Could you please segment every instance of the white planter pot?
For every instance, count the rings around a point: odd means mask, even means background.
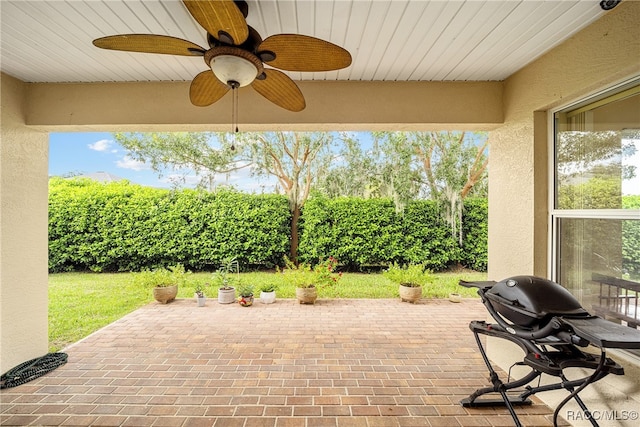
[[[274,303],[276,299],[276,295],[275,291],[271,291],[273,292],[261,292],[260,295],[260,302],[264,304],[270,304]]]
[[[232,289],[219,289],[218,298],[218,302],[221,304],[230,304],[235,302],[236,301],[235,296],[235,288],[230,288]]]

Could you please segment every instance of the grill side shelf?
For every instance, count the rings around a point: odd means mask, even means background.
[[[640,331],[636,329],[614,323],[610,321],[595,316],[587,318],[561,318],[563,323],[567,324],[574,330],[575,334],[590,341],[593,344],[601,348],[640,349]]]

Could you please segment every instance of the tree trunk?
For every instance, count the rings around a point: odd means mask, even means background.
[[[299,240],[298,229],[298,222],[300,214],[300,208],[297,206],[295,206],[292,211],[291,230],[290,228],[291,233],[290,252],[289,259],[296,265],[298,265],[297,259],[298,245]]]

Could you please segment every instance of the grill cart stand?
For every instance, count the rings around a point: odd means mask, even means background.
[[[531,404],[530,396],[540,392],[564,389],[570,394],[555,408],[553,420],[555,427],[560,409],[571,399],[575,400],[593,426],[599,426],[578,394],[590,384],[599,380],[610,374],[624,375],[624,368],[606,356],[606,348],[640,349],[640,331],[590,315],[568,291],[556,283],[533,276],[517,276],[498,282],[460,282],[461,286],[477,288],[483,304],[496,323],[488,323],[484,321],[472,321],[469,326],[474,335],[481,354],[488,369],[491,386],[479,389],[460,402],[464,407],[506,406],[517,427],[522,426],[514,407]],[[508,340],[519,346],[524,352],[523,360],[513,365],[529,367],[531,371],[521,378],[504,382],[493,368],[480,338],[480,334]],[[591,374],[583,378],[570,380],[564,374],[564,369],[577,367],[592,370]],[[559,379],[556,383],[541,385],[539,380],[543,373]],[[599,348],[599,355],[579,350],[590,345]],[[538,378],[537,386],[529,385]],[[494,398],[481,396],[493,394]]]

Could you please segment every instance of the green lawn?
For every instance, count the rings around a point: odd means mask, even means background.
[[[125,273],[112,274],[102,273],[60,273],[49,275],[49,343],[50,351],[57,351],[72,343],[77,341],[140,307],[153,301],[152,290],[134,285],[131,274]],[[326,288],[319,291],[319,298],[399,298],[398,287],[380,274],[367,274],[345,273],[339,283],[331,288]],[[475,291],[457,286],[459,279],[472,280],[486,280],[486,273],[466,272],[462,273],[436,273],[433,283],[424,286],[423,297],[448,297],[450,292],[456,292],[468,297],[477,297]],[[279,278],[278,273],[241,273],[241,281],[254,284],[258,295],[260,285],[267,282],[277,283],[277,298],[295,298],[294,286],[285,284]],[[179,288],[178,298],[193,298],[193,286],[197,283],[205,284],[213,282],[211,273],[196,273],[189,276],[189,285]],[[217,290],[214,286],[204,289],[208,297],[217,298]]]

